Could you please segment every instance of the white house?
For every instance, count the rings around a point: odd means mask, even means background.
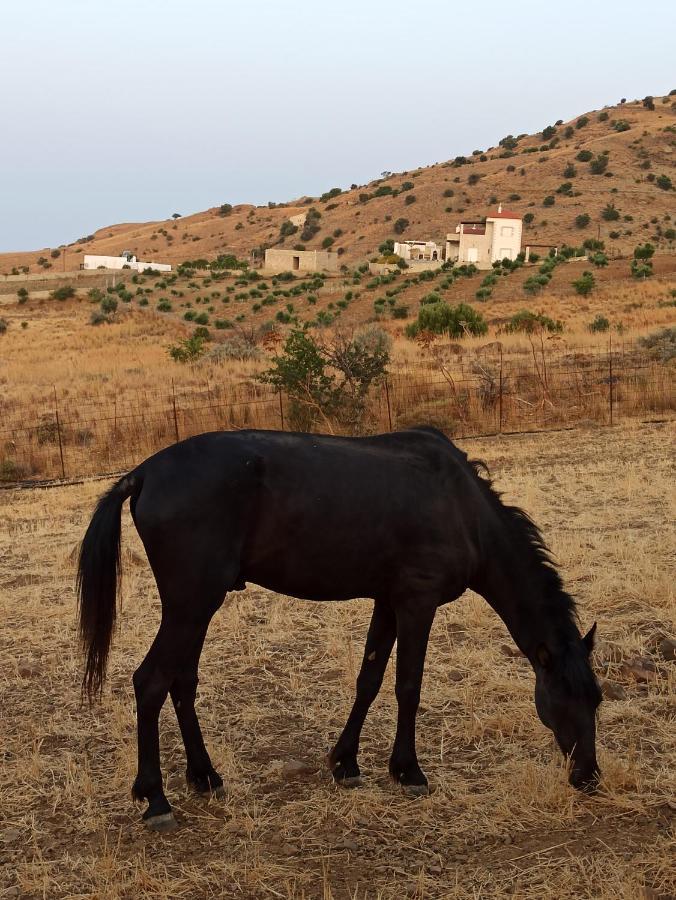
[[[422,241],[408,240],[394,243],[393,252],[404,260],[409,261],[415,260],[422,261],[432,261],[441,260],[442,256],[442,248],[433,241]]]
[[[80,268],[87,270],[104,268],[105,269],[121,270],[127,268],[135,271],[142,272],[148,269],[164,272],[170,272],[172,267],[168,264],[138,261],[135,255],[128,251],[124,251],[121,255],[117,257],[112,256],[94,255],[85,254]]]
[[[490,269],[493,263],[505,258],[514,260],[521,251],[522,229],[522,217],[516,213],[504,209],[499,205],[497,211],[489,213],[484,222],[470,221],[460,222],[454,233],[446,235],[446,259],[458,264],[474,263],[479,269]]]

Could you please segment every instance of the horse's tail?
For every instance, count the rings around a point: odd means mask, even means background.
[[[100,694],[105,678],[107,662],[116,615],[116,597],[121,567],[120,543],[121,533],[121,508],[127,498],[138,495],[141,485],[140,479],[135,472],[122,478],[100,498],[80,547],[76,585],[79,615],[79,635],[85,658],[85,669],[83,679],[83,690],[90,700]]]

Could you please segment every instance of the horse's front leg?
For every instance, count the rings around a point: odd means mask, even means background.
[[[419,765],[416,751],[415,732],[425,658],[430,633],[437,607],[436,600],[415,597],[403,600],[395,604],[396,616],[397,650],[396,683],[395,691],[398,704],[397,730],[389,765],[390,776],[412,795],[423,795],[429,792],[427,779]]]
[[[367,636],[362,663],[356,686],[356,697],[346,724],[335,746],[329,755],[329,764],[336,782],[345,787],[354,787],[360,783],[360,771],[357,760],[361,731],[369,709],[379,691],[396,636],[396,622],[393,610],[388,601],[375,599],[373,612]]]

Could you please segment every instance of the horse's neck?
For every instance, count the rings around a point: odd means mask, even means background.
[[[553,583],[549,573],[538,564],[513,558],[505,555],[501,561],[493,559],[486,567],[480,581],[479,591],[503,621],[520,650],[531,659],[537,647],[543,643],[550,645],[568,635],[572,628],[570,598]]]

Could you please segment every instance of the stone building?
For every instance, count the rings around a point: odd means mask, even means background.
[[[264,270],[274,274],[288,271],[315,272],[324,271],[331,272],[338,271],[338,253],[324,250],[307,250],[301,251],[281,249],[267,249],[265,253]]]
[[[486,218],[485,222],[469,221],[460,222],[454,233],[446,235],[445,259],[459,265],[472,263],[480,269],[490,269],[493,263],[506,258],[514,260],[521,251],[522,227],[522,217],[516,213],[505,210],[499,205],[497,211],[490,213]]]

